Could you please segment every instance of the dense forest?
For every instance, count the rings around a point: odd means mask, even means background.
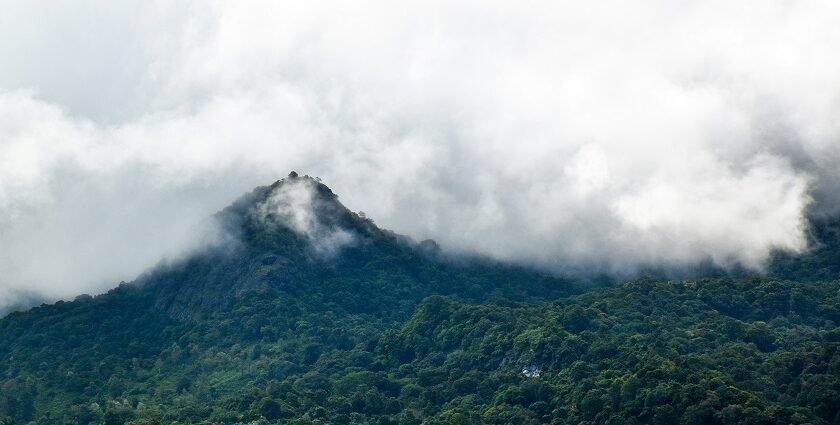
[[[335,424],[840,424],[840,252],[835,224],[829,221],[814,223],[812,251],[804,255],[776,254],[764,275],[712,273],[687,279],[646,278],[608,285],[584,284],[525,268],[478,258],[454,258],[443,255],[433,241],[416,242],[378,227],[370,220],[344,208],[329,188],[312,178],[291,176],[270,186],[258,188],[215,216],[231,240],[176,262],[160,264],[136,280],[96,297],[86,296],[15,313],[0,320],[0,417],[3,423],[85,424],[254,423]],[[284,218],[258,214],[284,187],[303,183],[314,192],[309,204],[321,230],[305,232],[284,224]],[[351,234],[339,249],[325,249],[319,237]]]

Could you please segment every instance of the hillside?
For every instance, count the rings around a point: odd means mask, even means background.
[[[270,186],[258,188],[214,216],[226,236],[224,242],[176,262],[157,266],[139,278],[98,297],[86,296],[9,315],[0,321],[0,416],[10,423],[262,423],[409,424],[432,423],[529,423],[840,424],[840,283],[831,272],[807,273],[815,260],[831,271],[829,242],[808,258],[780,256],[774,266],[781,277],[721,277],[680,281],[637,280],[607,288],[587,288],[531,270],[476,258],[447,259],[430,240],[419,243],[377,227],[373,222],[346,209],[328,187],[313,178],[294,174]]]

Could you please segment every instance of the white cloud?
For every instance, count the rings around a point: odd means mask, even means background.
[[[289,2],[95,2],[82,5],[30,1],[5,5],[0,24],[0,124],[0,292],[24,289],[59,297],[103,289],[136,274],[163,255],[192,247],[194,224],[251,187],[271,182],[293,169],[323,178],[351,209],[364,211],[380,224],[419,238],[434,237],[445,247],[555,267],[561,265],[623,269],[651,261],[679,265],[709,257],[721,264],[760,265],[772,247],[801,250],[803,215],[812,199],[821,211],[836,211],[840,125],[839,7],[831,1],[663,2],[446,2],[327,2],[303,7]]]
[[[326,201],[318,196],[314,181],[307,179],[290,179],[283,184],[273,190],[268,198],[256,206],[255,213],[258,219],[268,228],[279,226],[290,229],[307,240],[316,254],[329,259],[339,254],[341,249],[354,243],[357,238],[352,231],[331,223],[325,222],[324,211],[329,211],[330,205],[323,205]]]

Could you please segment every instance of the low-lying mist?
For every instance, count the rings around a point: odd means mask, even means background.
[[[612,2],[608,4],[471,2],[459,3],[330,2],[305,8],[274,2],[184,3],[94,2],[83,6],[34,2],[7,6],[0,21],[0,129],[0,308],[16,303],[22,293],[54,299],[107,290],[168,256],[184,255],[214,239],[204,220],[253,186],[269,184],[293,169],[323,178],[349,208],[363,211],[380,225],[419,239],[435,238],[446,251],[474,253],[555,270],[573,269],[626,275],[647,266],[687,267],[703,260],[725,268],[740,266],[760,270],[772,249],[803,251],[807,214],[836,214],[840,163],[840,25],[840,8],[833,2],[792,3],[783,1],[711,2]]]

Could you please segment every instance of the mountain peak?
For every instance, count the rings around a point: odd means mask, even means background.
[[[269,243],[268,241],[288,240],[288,236],[294,235],[294,239],[306,243],[316,254],[332,256],[345,247],[353,245],[362,238],[369,236],[378,230],[371,221],[351,211],[340,202],[337,195],[317,177],[300,175],[293,170],[288,176],[279,180],[268,186],[257,187],[250,193],[244,196],[218,214],[217,218],[224,229],[239,239],[253,243]]]
[[[289,176],[272,184],[268,193],[263,201],[255,205],[255,212],[259,219],[276,224],[284,225],[300,233],[308,233],[316,226],[347,226],[351,224],[345,221],[353,213],[338,201],[338,196],[327,186],[320,182],[319,178],[306,175],[300,176],[293,171]]]
[[[291,171],[286,178],[278,180],[268,187],[269,191],[265,195],[270,196],[283,192],[292,188],[299,188],[308,191],[310,196],[320,201],[329,201],[337,203],[338,196],[327,186],[323,184],[320,178],[307,175],[300,176],[297,172]],[[254,191],[260,191],[261,188],[258,188]]]

